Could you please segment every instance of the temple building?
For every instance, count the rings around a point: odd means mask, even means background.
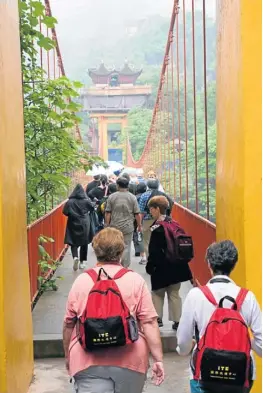
[[[126,135],[125,130],[127,123],[127,115],[129,111],[135,107],[148,107],[149,98],[151,94],[151,86],[135,84],[142,73],[142,69],[138,70],[132,69],[126,61],[124,65],[121,69],[112,68],[108,70],[102,62],[99,68],[92,68],[88,70],[89,75],[93,83],[92,87],[82,89],[80,94],[83,110],[88,112],[92,121],[89,133],[93,154],[97,154],[105,160],[123,162],[125,161],[124,143]]]

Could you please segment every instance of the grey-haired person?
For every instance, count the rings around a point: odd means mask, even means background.
[[[238,262],[238,251],[233,242],[229,240],[225,240],[217,243],[214,243],[208,247],[206,254],[206,258],[212,277],[207,286],[212,293],[217,303],[223,298],[227,296],[236,299],[241,289],[230,277]],[[177,350],[180,355],[188,355],[196,345],[192,338],[195,333],[195,326],[201,339],[205,332],[208,324],[212,315],[215,310],[215,306],[205,297],[198,287],[192,289],[187,296],[183,305],[182,315],[180,321],[177,333],[178,346]],[[262,355],[262,317],[260,307],[254,294],[249,290],[240,309],[240,312],[246,324],[250,329],[252,333],[251,345],[253,350],[260,356]],[[191,393],[205,393],[199,381],[195,380],[191,371],[190,379]],[[242,388],[237,393],[248,393],[252,386],[256,376],[255,372],[256,367],[252,351],[251,353],[252,363],[252,368],[250,378],[250,389]],[[229,301],[225,301],[224,306],[230,308],[234,304]]]

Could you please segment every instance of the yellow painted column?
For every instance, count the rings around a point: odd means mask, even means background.
[[[108,121],[107,121],[108,119],[104,117],[103,136],[104,134],[103,140],[104,138],[103,149],[103,157],[106,162],[108,159]]]
[[[103,134],[102,129],[103,123],[103,119],[102,117],[98,117],[98,130],[99,146],[99,156],[102,157],[103,151]]]
[[[98,118],[98,124],[99,144],[99,156],[105,160],[108,160],[108,144],[107,125],[107,119],[103,116],[102,116]]]
[[[127,164],[128,150],[128,135],[126,129],[128,125],[128,121],[127,114],[126,116],[122,118],[122,123],[121,121],[122,127],[121,125],[122,140],[123,140],[122,144],[123,148],[122,147],[123,153],[123,163],[126,164]]]
[[[23,108],[21,78],[18,5],[17,0],[1,0],[0,5],[0,393],[27,393],[33,372],[32,324],[30,298],[27,247],[26,218],[25,176],[24,134],[23,123]]]
[[[252,290],[261,304],[262,274],[262,231],[261,227],[262,203],[261,181],[262,173],[262,144],[261,125],[262,121],[261,108],[262,104],[261,95],[262,40],[261,35],[262,17],[262,5],[260,0],[253,1],[253,6],[250,0],[219,0],[218,5],[218,48],[217,71],[217,199],[217,239],[230,239],[234,241],[239,251],[239,264],[232,276],[238,284]],[[257,359],[257,380],[252,391],[256,393],[262,393],[261,374],[261,360]]]

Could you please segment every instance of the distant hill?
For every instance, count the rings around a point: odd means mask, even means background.
[[[96,66],[102,59],[106,62],[120,65],[126,57],[138,66],[145,63],[143,52],[147,51],[149,63],[158,63],[162,57],[173,4],[173,0],[88,0],[51,0],[52,13],[58,20],[57,32],[66,70],[69,77],[87,82],[86,70],[91,66]],[[206,14],[215,17],[215,0],[206,0]],[[150,52],[154,43],[150,35],[156,39],[156,50],[152,60]],[[195,10],[202,8],[202,0],[195,0]],[[192,0],[186,0],[186,9],[191,9]]]

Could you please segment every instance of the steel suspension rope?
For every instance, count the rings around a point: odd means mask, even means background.
[[[194,0],[192,0],[192,43],[193,69],[193,90],[194,112],[194,150],[195,158],[194,156],[195,166],[195,210],[198,215],[199,210],[198,195],[198,173],[197,152],[197,126],[196,105],[196,75],[195,54],[195,14],[194,16],[195,10]]]
[[[173,173],[173,195],[176,200],[176,168],[175,164],[176,160],[176,156],[175,151],[176,151],[175,140],[175,101],[174,96],[175,92],[174,79],[174,45],[173,38],[174,36],[172,31],[171,36],[171,75],[172,95],[172,148],[173,154],[172,154],[174,166]]]
[[[185,0],[183,0],[183,28],[184,56],[184,109],[185,117],[184,121],[185,125],[185,165],[186,187],[186,203],[187,209],[189,206],[189,183],[188,162],[188,124],[187,103],[187,73],[186,52],[186,17]]]
[[[181,152],[181,125],[180,104],[180,72],[179,51],[179,25],[178,16],[176,19],[176,57],[177,79],[177,113],[178,135],[178,144],[179,166],[179,197],[180,205],[182,202],[182,173]],[[179,13],[179,4],[177,4],[177,16]]]
[[[169,103],[170,103],[169,84],[169,60],[171,59],[168,59],[167,76],[167,87],[166,85],[167,91],[167,119],[168,127],[167,125],[168,143],[168,173],[169,179],[168,188],[169,196],[171,193],[171,154],[170,147],[171,149],[170,142],[171,137],[170,132],[170,107]]]
[[[162,78],[165,74],[167,66],[165,59],[162,66],[161,73],[161,74],[156,101],[153,113],[152,121],[151,126],[152,127],[157,118],[158,113],[161,109],[161,101],[158,95],[158,94],[162,92]],[[171,44],[170,39],[170,33],[173,32],[175,23],[176,15],[177,17],[176,9],[178,5],[179,0],[174,0],[173,10],[170,25],[165,52],[165,56],[169,53]],[[146,154],[146,148],[148,141],[149,143],[150,135],[150,129],[149,131],[144,150],[141,156],[137,161],[133,159],[131,152],[129,152],[131,155],[131,159],[134,166],[139,167],[143,167],[145,162]],[[161,146],[159,146],[159,149],[161,149]],[[159,169],[161,172],[161,167]],[[160,150],[160,154],[161,156],[161,152]]]
[[[210,211],[209,207],[210,202],[209,197],[209,169],[208,148],[208,125],[207,104],[207,84],[206,63],[207,63],[206,58],[206,11],[205,0],[203,0],[203,41],[204,63],[204,104],[205,126],[205,151],[206,173],[206,214],[208,221],[210,217]]]

